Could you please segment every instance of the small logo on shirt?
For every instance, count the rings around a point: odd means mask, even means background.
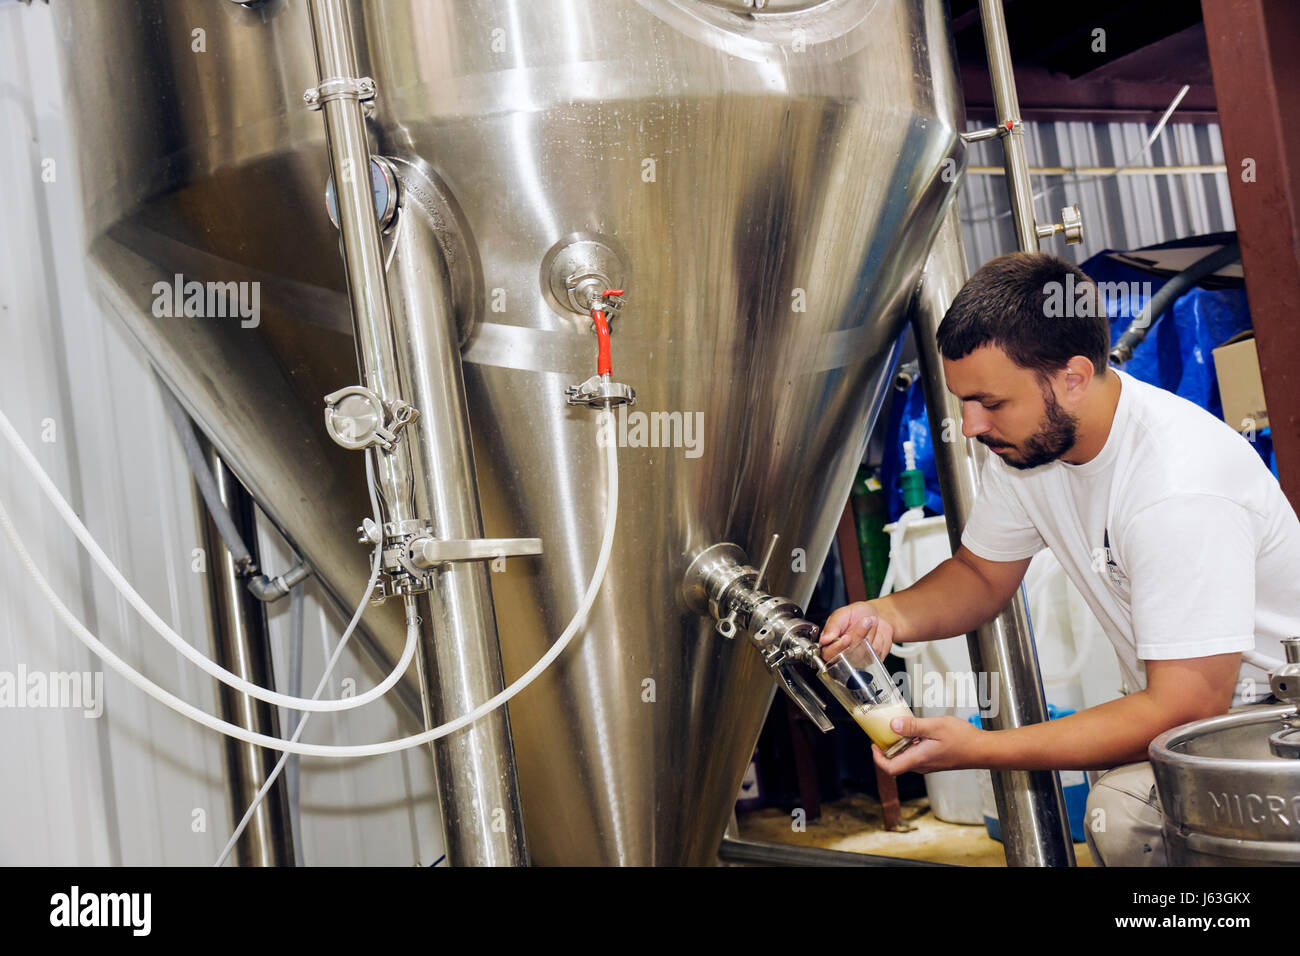
[[[1099,573],[1105,573],[1113,584],[1119,587],[1127,587],[1129,582],[1127,577],[1116,562],[1110,545],[1108,529],[1105,528],[1103,546],[1095,549],[1092,554],[1092,568]]]

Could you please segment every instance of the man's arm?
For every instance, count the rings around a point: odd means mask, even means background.
[[[885,597],[840,608],[828,620],[822,636],[823,656],[828,660],[864,639],[868,639],[882,660],[892,641],[908,642],[941,639],[967,633],[996,616],[1009,602],[1022,581],[1031,558],[1005,562],[991,561],[978,556],[962,545],[953,558],[946,560],[910,587]]]
[[[1025,727],[999,731],[981,731],[954,717],[904,720],[903,735],[925,738],[890,761],[876,751],[876,763],[892,774],[978,767],[998,770],[1075,769],[1109,769],[1119,765],[1146,760],[1149,742],[1161,733],[1183,723],[1227,713],[1240,666],[1241,653],[1229,653],[1200,658],[1146,661],[1147,689],[1059,719]]]
[[[934,640],[965,634],[989,621],[1008,605],[1023,580],[1031,559],[1003,562],[991,561],[978,556],[962,545],[951,559],[946,560],[912,586],[875,602],[894,628],[896,640],[904,642]]]
[[[888,654],[893,641],[907,642],[940,639],[965,634],[993,618],[1007,605],[1021,583],[1032,556],[1046,545],[1011,487],[996,456],[989,456],[982,470],[981,487],[966,522],[961,544],[952,558],[945,561],[911,587],[888,596],[838,609],[828,620],[821,639],[824,659],[829,659],[867,639],[881,660]]]

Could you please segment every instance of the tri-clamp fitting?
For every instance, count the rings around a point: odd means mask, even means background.
[[[1274,695],[1279,699],[1295,705],[1300,704],[1300,637],[1292,636],[1282,640],[1287,662],[1270,676],[1270,687]],[[1294,713],[1284,720],[1282,729],[1269,737],[1270,751],[1276,756],[1300,760],[1300,713]]]
[[[761,584],[776,541],[774,536],[761,570],[749,567],[744,550],[732,543],[717,543],[698,555],[687,570],[683,583],[683,598],[690,609],[716,620],[715,630],[725,638],[732,639],[738,629],[746,632],[778,684],[809,719],[825,733],[833,727],[824,705],[796,665],[801,664],[815,671],[825,670],[817,640],[821,629],[803,617],[803,610],[794,602],[763,590]]]
[[[401,430],[418,419],[419,411],[401,399],[386,403],[371,390],[361,385],[352,385],[325,396],[325,421],[327,432],[337,444],[350,450],[360,450],[376,444],[385,451],[393,451]]]
[[[543,554],[543,546],[540,538],[462,539],[444,539],[436,537],[428,523],[416,519],[398,523],[387,523],[381,531],[372,518],[366,518],[358,529],[360,543],[382,544],[381,566],[386,573],[378,582],[371,601],[379,605],[392,596],[430,590],[432,572],[451,563]]]
[[[1300,703],[1300,637],[1288,637],[1282,641],[1287,662],[1270,677],[1270,688],[1277,698],[1293,703]]]

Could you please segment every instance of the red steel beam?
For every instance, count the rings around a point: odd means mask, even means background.
[[[1300,341],[1295,314],[1300,304],[1300,3],[1295,0],[1201,0],[1233,206],[1280,481],[1293,507],[1300,511]]]

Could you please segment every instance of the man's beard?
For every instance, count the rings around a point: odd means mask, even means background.
[[[1000,456],[1009,465],[1020,470],[1032,469],[1056,460],[1073,446],[1077,440],[1078,418],[1062,410],[1049,386],[1044,387],[1045,415],[1037,432],[1023,443],[1023,450],[1019,455],[1008,453]],[[979,440],[991,448],[1009,448],[1013,446],[991,443],[980,436]]]

